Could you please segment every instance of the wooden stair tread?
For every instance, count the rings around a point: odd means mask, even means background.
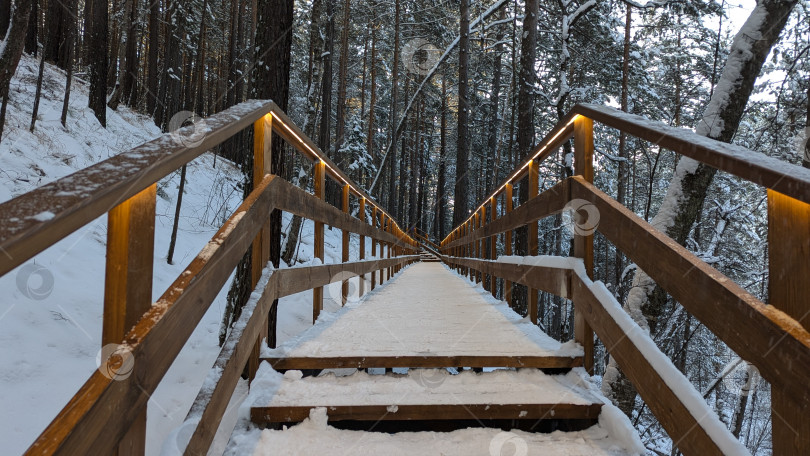
[[[418,368],[469,367],[498,367],[521,368],[560,369],[569,369],[583,366],[583,356],[523,355],[443,355],[439,354],[421,355],[383,356],[355,356],[348,354],[342,356],[278,357],[263,357],[275,370],[303,369],[368,368],[393,368],[397,367]]]
[[[303,369],[389,367],[528,367],[562,369],[582,366],[583,348],[572,342],[561,344],[544,333],[537,327],[479,288],[473,286],[441,264],[416,263],[403,271],[396,279],[377,289],[361,303],[349,303],[337,313],[323,313],[315,325],[297,337],[272,350],[263,350],[262,355],[275,369]]]
[[[585,379],[582,369],[563,375],[547,375],[537,369],[502,370],[477,374],[469,370],[454,376],[444,369],[412,369],[406,374],[369,375],[361,371],[341,378],[330,373],[317,377],[300,378],[300,372],[291,371],[283,375],[277,372],[270,372],[277,390],[264,404],[254,404],[251,410],[252,421],[259,423],[298,422],[308,417],[312,408],[325,407],[330,421],[355,420],[369,421],[384,420],[494,420],[503,419],[546,420],[597,420],[602,404]],[[251,387],[260,388],[266,378]]]

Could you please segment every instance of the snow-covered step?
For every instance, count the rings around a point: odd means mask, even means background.
[[[592,425],[600,414],[602,403],[583,369],[576,369],[564,375],[548,375],[537,369],[503,370],[479,373],[467,370],[453,375],[446,369],[411,369],[405,375],[390,373],[383,375],[372,375],[359,371],[347,376],[337,376],[333,373],[326,373],[316,377],[302,377],[301,371],[287,371],[284,375],[267,368],[268,372],[250,388],[264,388],[268,393],[266,397],[252,404],[251,417],[255,423],[286,423],[303,421],[313,408],[324,407],[330,421],[356,420],[361,421],[395,420],[577,420]]]
[[[322,313],[315,326],[273,350],[264,349],[262,355],[276,370],[387,367],[528,367],[550,369],[568,369],[584,365],[582,347],[573,342],[561,344],[544,333],[535,325],[513,312],[507,305],[440,264],[432,263],[416,263],[407,268],[394,280],[375,290],[361,303],[349,303],[337,313]]]

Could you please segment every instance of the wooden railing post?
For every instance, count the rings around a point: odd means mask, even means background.
[[[107,256],[105,281],[101,363],[111,366],[103,372],[118,372],[120,361],[127,363],[129,353],[121,345],[126,334],[152,305],[152,278],[153,274],[156,185],[155,183],[112,209],[108,214]],[[119,443],[118,455],[144,455],[145,449],[147,408],[144,407]],[[137,362],[147,362],[147,360],[133,360]]]
[[[254,122],[253,169],[253,188],[257,187],[272,169],[272,127],[273,119],[272,114],[268,114]],[[254,239],[251,249],[251,289],[255,288],[261,277],[262,271],[270,259],[270,221],[269,215]],[[248,364],[248,369],[250,380],[254,378],[260,363],[260,352],[263,336],[259,336],[253,348]],[[264,326],[261,335],[268,335],[269,320],[265,320]]]
[[[487,257],[487,241],[484,237],[478,240],[478,259],[482,260]],[[487,206],[481,206],[481,215],[478,219],[478,229],[483,228],[487,221]],[[484,271],[478,271],[477,280],[478,278],[478,283],[484,283],[481,285],[485,290],[489,291],[486,274],[484,274]]]
[[[314,166],[314,189],[316,197],[323,199],[325,195],[325,181],[326,175],[325,162],[318,160]],[[314,256],[323,262],[324,258],[324,226],[322,222],[314,222]],[[323,287],[317,287],[313,289],[313,324],[314,324],[323,308]]]
[[[372,210],[371,224],[372,228],[377,228],[377,207],[373,205]],[[371,236],[371,256],[376,259],[377,251],[377,242],[375,238]],[[371,284],[370,286],[371,290],[374,290],[376,286],[377,271],[373,270],[371,273]]]
[[[588,182],[593,182],[593,153],[594,149],[593,134],[593,120],[583,116],[576,116],[574,123],[574,145],[575,155],[574,160],[575,174],[580,175]],[[575,291],[572,301],[574,308],[574,332],[575,340],[584,347],[584,366],[589,374],[593,374],[594,352],[593,332],[582,312],[576,312],[576,304],[579,299]],[[593,234],[585,236],[579,235],[574,235],[574,255],[583,259],[588,276],[593,279]]]
[[[512,184],[508,183],[505,186],[505,212],[507,215],[513,210],[513,188]],[[511,309],[512,305],[512,282],[504,279],[504,301],[506,301]],[[505,239],[504,244],[504,255],[512,255],[512,230],[507,230],[504,234]]]
[[[528,199],[536,198],[539,193],[539,160],[531,160],[528,169]],[[528,224],[528,256],[538,256],[538,222],[535,221]],[[538,324],[538,289],[528,288],[528,310],[530,319],[534,324]]]
[[[768,189],[768,241],[769,273],[769,303],[797,320],[806,330],[810,330],[810,287],[807,281],[810,276],[810,205],[775,191]],[[807,411],[800,402],[779,388],[779,384],[771,384],[772,408],[772,442],[774,455],[810,455],[810,422],[807,418]],[[761,347],[768,350],[775,347]]]
[[[490,248],[489,259],[495,261],[497,253],[497,247],[496,245],[497,235],[489,236]],[[493,223],[497,218],[497,205],[496,198],[492,197],[490,200],[490,219]],[[495,275],[491,273],[490,278],[490,290],[493,297],[497,298],[497,279]]]
[[[474,247],[472,242],[466,242],[467,249],[467,253],[466,251],[465,257],[469,258],[474,256]],[[466,233],[469,234],[473,233],[474,227],[473,222],[474,218],[469,220],[466,224]],[[475,270],[471,268],[467,268],[467,272],[471,281],[474,281],[476,275]]]
[[[347,263],[349,260],[349,254],[350,232],[344,229],[342,232],[342,262]],[[344,184],[342,191],[342,211],[347,214],[349,213],[349,207],[350,187],[348,184]],[[343,280],[341,286],[341,306],[345,305],[347,301],[349,290],[349,280]]]
[[[366,213],[366,201],[365,197],[360,197],[359,204],[359,209],[358,214],[360,219],[365,223],[367,222]],[[359,235],[359,260],[362,261],[365,259],[365,235]],[[365,285],[366,275],[362,274],[359,278],[358,296],[361,297],[364,295],[365,289]]]

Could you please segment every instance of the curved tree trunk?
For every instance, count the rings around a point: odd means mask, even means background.
[[[32,0],[17,0],[14,4],[10,25],[4,39],[3,47],[0,53],[0,99],[2,99],[2,104],[0,108],[0,138],[1,140],[5,121],[5,116],[8,99],[10,82],[16,70],[22,55],[32,4]]]
[[[725,67],[703,116],[696,129],[697,134],[725,142],[730,142],[738,128],[743,112],[763,64],[785,25],[796,0],[763,0],[758,3],[734,40]],[[681,156],[665,197],[651,224],[683,246],[703,206],[707,191],[717,170],[686,157]],[[643,271],[637,270],[632,287],[623,307],[639,325],[654,335],[666,301],[666,293]],[[615,359],[611,358],[604,376],[602,388],[604,394],[613,400],[629,417],[633,408],[636,392],[628,380],[618,368]]]

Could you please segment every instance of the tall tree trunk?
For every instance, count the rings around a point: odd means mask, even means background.
[[[47,61],[55,64],[59,63],[59,50],[63,37],[63,18],[65,7],[62,2],[52,0],[48,2],[48,7],[46,17],[48,27],[42,39],[43,51],[42,57]]]
[[[344,141],[346,120],[347,74],[349,48],[348,48],[350,28],[350,0],[345,0],[343,7],[343,15],[342,24],[339,65],[337,102],[336,107],[336,133],[334,151],[335,149],[335,157],[339,160],[337,164],[343,168],[346,164],[349,157],[338,156],[342,145]]]
[[[8,102],[10,82],[16,70],[23,51],[28,24],[29,15],[32,7],[32,0],[16,0],[14,6],[9,28],[6,34],[6,40],[5,45],[0,52],[0,99],[2,99],[2,104],[0,107],[0,139],[2,139],[2,135],[5,123],[5,116]]]
[[[90,83],[89,106],[102,126],[106,128],[106,108],[108,60],[108,12],[106,0],[87,0],[92,2],[91,10],[92,14],[90,37],[88,47],[93,50],[88,60],[90,67]]]
[[[390,117],[391,125],[390,129],[391,135],[391,150],[392,158],[396,157],[397,137],[397,101],[399,78],[400,38],[400,0],[394,0],[395,6],[394,52],[392,74],[391,105],[391,112]],[[391,159],[388,174],[388,194],[387,209],[390,214],[397,214],[397,209],[396,180],[397,160]],[[385,166],[384,162],[381,166]]]
[[[497,46],[495,46],[493,60],[493,72],[492,87],[490,99],[489,120],[489,127],[486,156],[487,158],[487,172],[486,193],[489,194],[498,183],[497,176],[496,156],[498,148],[497,142],[501,123],[499,116],[500,88],[501,82],[501,62],[503,50],[503,45],[501,42],[503,38],[503,32],[499,27],[496,37]],[[505,12],[501,10],[500,17],[501,21],[505,16]]]
[[[160,76],[158,69],[158,61],[160,42],[160,0],[150,1],[149,12],[149,46],[147,60],[148,75],[147,78],[147,114],[155,117],[157,108],[158,96],[158,83]]]
[[[723,72],[696,130],[696,134],[729,143],[736,131],[757,77],[767,56],[785,25],[796,0],[763,0],[758,3],[734,40]],[[698,215],[702,209],[706,193],[717,170],[686,157],[681,157],[662,203],[651,224],[679,243],[684,245]],[[666,293],[643,271],[637,270],[624,307],[639,325],[655,336],[666,300]],[[604,394],[615,402],[629,416],[632,412],[636,392],[612,357],[604,376],[602,388]]]
[[[140,7],[138,0],[133,0],[129,10],[130,15],[127,21],[127,39],[125,53],[125,64],[123,70],[123,102],[129,106],[135,107],[137,103],[137,82],[139,61],[137,53],[140,40],[138,14]],[[203,24],[205,19],[205,14],[203,14]]]
[[[36,120],[38,113],[39,106],[41,97],[42,85],[44,76],[45,64],[44,52],[43,56],[40,60],[37,80],[34,101],[30,126],[29,131],[34,133]],[[51,36],[46,39],[50,40]],[[43,46],[43,49],[47,47],[48,46]]]
[[[5,37],[7,31],[9,27],[11,19],[11,1],[5,0],[0,3],[0,36]]]
[[[622,111],[628,112],[629,61],[630,57],[632,13],[632,7],[627,3],[626,12],[622,74],[621,103]],[[626,194],[628,175],[628,153],[626,149],[626,135],[621,131],[619,139],[618,153],[620,160],[618,164],[617,195],[617,201],[622,205],[626,205]],[[619,249],[615,249],[614,266],[614,280],[618,288],[621,282],[621,275],[623,268],[623,255]]]
[[[516,155],[519,163],[528,157],[534,142],[534,127],[533,123],[534,103],[534,85],[535,79],[534,66],[536,58],[537,27],[538,15],[538,0],[527,0],[525,6],[525,13],[521,43],[520,66],[518,80],[517,146]],[[513,295],[513,307],[520,315],[525,315],[528,310],[528,299],[526,287],[515,285]],[[515,231],[515,254],[520,255],[528,255],[528,231],[526,227],[521,227]],[[522,205],[529,199],[528,184],[524,182],[519,185],[519,201]]]
[[[435,235],[438,240],[444,239],[445,235],[446,211],[447,207],[446,182],[446,140],[447,118],[447,77],[442,75],[442,92],[441,109],[440,132],[440,149],[438,169],[438,179],[436,195],[436,204],[437,208],[436,212],[435,231]]]
[[[469,167],[469,84],[468,77],[469,55],[469,27],[470,17],[469,8],[470,4],[469,0],[460,0],[460,7],[459,60],[458,69],[459,78],[458,85],[458,125],[457,130],[458,134],[456,160],[456,181],[454,189],[454,204],[453,225],[457,226],[467,218],[469,206],[469,177],[468,173]]]
[[[77,23],[74,19],[77,15],[78,4],[74,3],[69,4],[68,16],[69,20],[65,36],[65,41],[68,51],[68,58],[66,64],[66,78],[65,91],[61,116],[61,124],[65,127],[68,113],[74,65],[75,51],[77,44]]]
[[[38,16],[38,1],[32,0],[31,3],[31,10],[28,19],[28,23],[27,32],[25,36],[25,44],[24,51],[29,54],[35,56],[37,55],[38,49],[37,43],[38,41],[38,27],[39,23]],[[10,1],[5,2],[10,5]],[[4,33],[0,36],[5,36],[5,31]]]
[[[369,65],[370,67],[370,100],[368,112],[368,123],[367,146],[367,151],[371,157],[374,165],[378,163],[376,155],[376,151],[374,142],[375,130],[375,121],[377,97],[376,84],[376,43],[377,25],[373,18],[370,25],[371,52]]]

